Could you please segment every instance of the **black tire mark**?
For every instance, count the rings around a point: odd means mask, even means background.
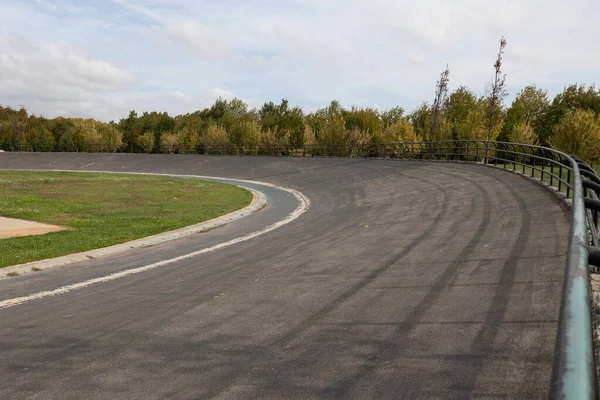
[[[430,224],[411,244],[389,259],[385,263],[331,301],[331,302],[309,317],[297,323],[296,328],[291,330],[273,342],[269,344],[269,347],[279,347],[284,345],[300,335],[309,328],[313,326],[321,319],[330,313],[340,305],[352,298],[359,291],[365,287],[383,273],[395,265],[405,257],[432,233],[440,222],[444,218],[448,208],[448,204],[445,192],[441,192],[443,199],[437,213]],[[236,378],[242,371],[242,367],[237,367],[232,371],[220,380],[221,384],[214,388],[208,393],[207,398],[214,398],[221,394],[234,382]],[[435,189],[438,187],[433,181],[406,176],[407,178],[416,180],[427,183]],[[270,380],[273,378],[266,376],[264,380]],[[252,361],[256,360],[259,356],[254,356]]]
[[[377,349],[357,370],[352,376],[335,382],[319,392],[317,397],[327,399],[346,399],[352,397],[350,393],[356,383],[367,378],[376,369],[379,364],[392,360],[406,351],[409,342],[408,337],[409,333],[419,322],[440,296],[450,280],[458,271],[462,265],[464,258],[473,251],[481,237],[489,227],[492,210],[489,195],[483,186],[471,179],[461,176],[444,172],[443,174],[467,180],[473,184],[481,194],[483,199],[483,216],[471,239],[461,252],[447,268],[436,279],[425,296],[412,311],[398,326],[394,334],[394,341],[397,345],[392,349],[384,349],[386,343],[376,343]],[[455,226],[459,224],[464,221],[456,221]]]

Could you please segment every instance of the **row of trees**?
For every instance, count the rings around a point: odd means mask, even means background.
[[[267,102],[259,109],[251,109],[239,99],[228,101],[219,98],[210,108],[192,113],[173,117],[164,112],[146,112],[139,116],[134,110],[121,121],[105,123],[90,119],[68,118],[61,117],[50,119],[28,114],[25,109],[16,110],[9,107],[0,107],[0,148],[4,150],[45,151],[68,151],[196,152],[199,147],[212,148],[228,144],[243,146],[260,145],[288,145],[294,147],[305,145],[364,145],[376,143],[462,139],[497,140],[551,146],[591,161],[600,159],[600,90],[593,86],[571,85],[550,101],[546,91],[530,85],[519,92],[510,106],[506,108],[496,105],[496,115],[490,125],[489,98],[476,96],[469,88],[461,86],[444,98],[441,104],[431,106],[425,103],[407,115],[400,106],[381,112],[372,108],[344,108],[335,100],[327,107],[308,114],[298,107],[291,107],[285,98],[278,104]]]

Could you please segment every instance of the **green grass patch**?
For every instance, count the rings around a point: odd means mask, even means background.
[[[43,235],[4,239],[0,239],[0,268],[8,266],[105,247],[199,223],[245,207],[252,202],[252,194],[248,191],[238,187],[217,182],[152,176],[111,174],[16,171],[0,171],[0,216],[23,219],[68,227],[73,229]]]

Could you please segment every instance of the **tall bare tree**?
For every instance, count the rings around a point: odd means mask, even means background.
[[[448,64],[445,69],[440,75],[440,79],[436,82],[436,90],[435,97],[432,108],[432,120],[430,126],[430,140],[435,140],[440,120],[440,116],[448,91],[449,73]]]
[[[501,72],[503,54],[507,42],[503,36],[500,41],[500,46],[496,61],[494,64],[495,72],[495,76],[493,82],[491,82],[487,90],[488,104],[488,113],[487,117],[488,127],[488,141],[492,139],[492,132],[496,121],[500,113],[503,100],[507,93],[505,86],[506,75]]]

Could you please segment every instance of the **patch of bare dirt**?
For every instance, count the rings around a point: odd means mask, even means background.
[[[66,230],[71,228],[40,223],[36,222],[4,217],[0,217],[0,239],[28,236],[35,235],[40,235],[52,232],[56,232]]]

